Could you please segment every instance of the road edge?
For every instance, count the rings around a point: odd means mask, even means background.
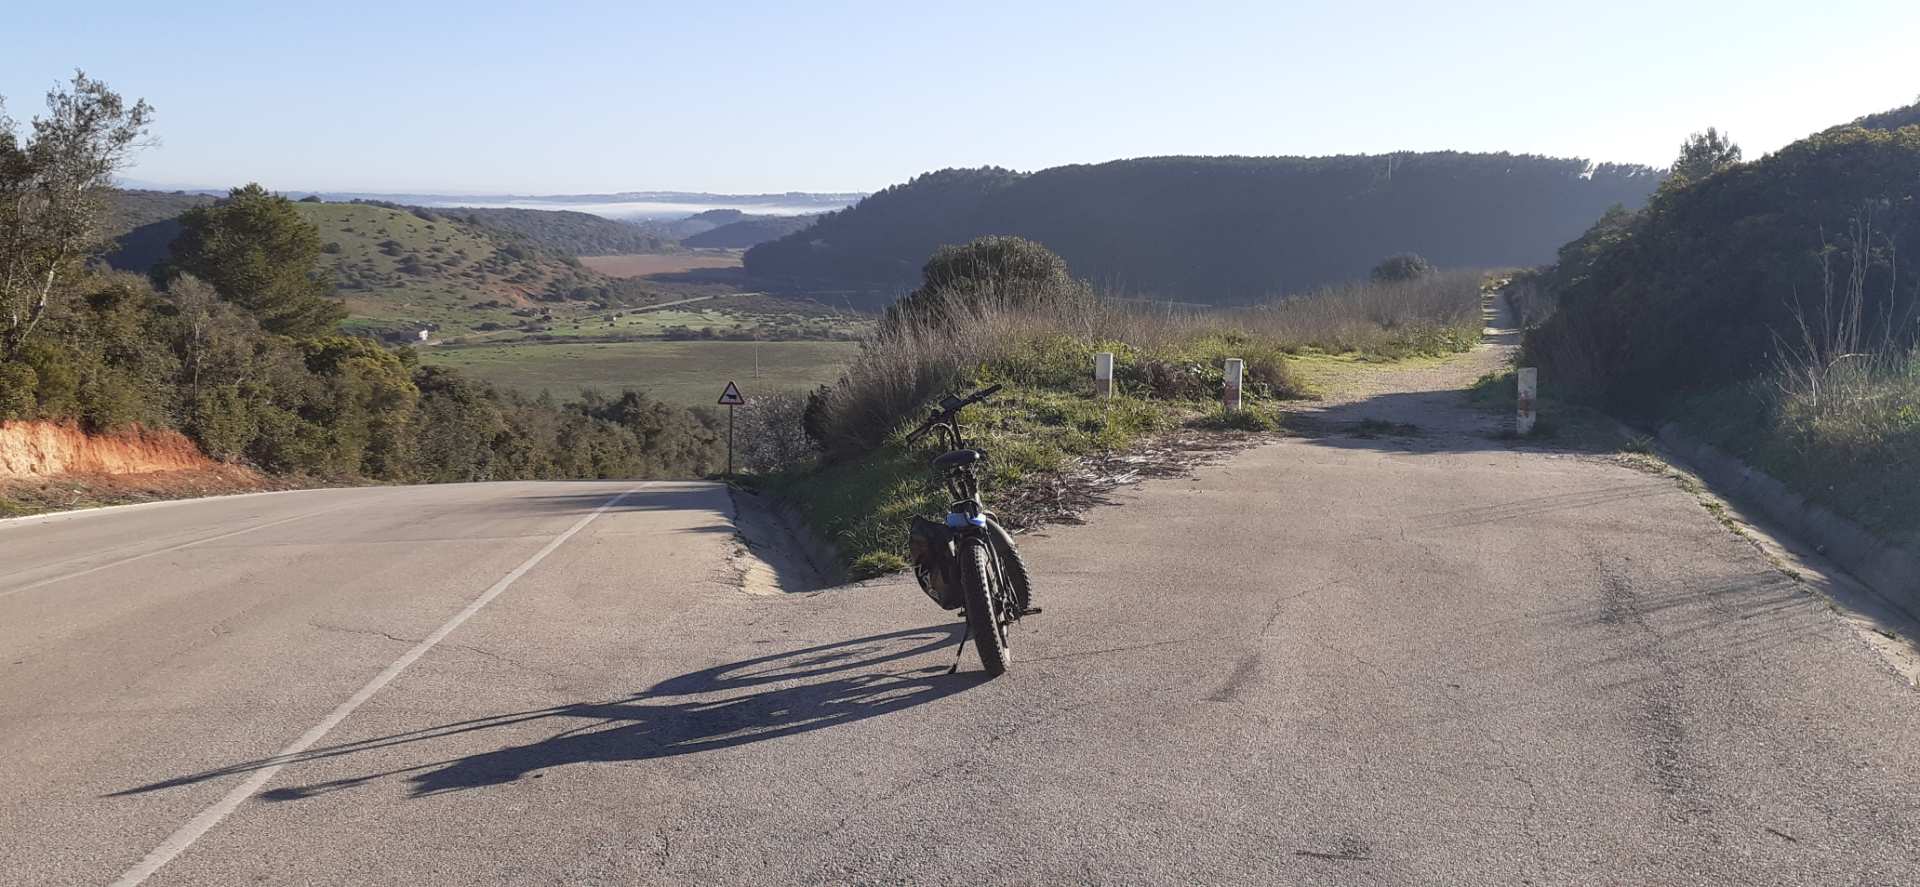
[[[1888,540],[1789,489],[1784,483],[1684,431],[1671,421],[1658,428],[1658,440],[1690,470],[1719,493],[1756,509],[1787,531],[1815,548],[1817,553],[1834,562],[1877,595],[1910,616],[1920,620],[1920,551]]]
[[[745,545],[776,572],[781,591],[808,592],[848,585],[849,579],[843,568],[840,553],[829,541],[813,530],[794,503],[770,493],[753,491],[734,484],[726,484],[734,511],[734,524]],[[771,562],[776,551],[798,556],[786,559],[807,575],[795,577],[792,569],[781,570]]]

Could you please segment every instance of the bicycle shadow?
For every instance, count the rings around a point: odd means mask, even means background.
[[[734,747],[865,720],[942,699],[986,681],[984,672],[948,674],[945,665],[879,672],[875,667],[955,646],[961,627],[955,624],[886,633],[754,658],[684,674],[619,701],[570,704],[469,720],[249,762],[127,789],[110,796],[136,795],[272,767],[288,767],[532,723],[555,722],[561,729],[536,741],[360,775],[275,788],[259,795],[263,800],[288,802],[404,775],[414,798],[513,782],[535,772],[566,765],[642,761]]]

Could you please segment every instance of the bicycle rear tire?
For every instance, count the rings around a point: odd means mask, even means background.
[[[1015,617],[1023,614],[1032,607],[1032,582],[1030,574],[1009,533],[995,521],[989,519],[988,527],[1001,568],[1011,590]]]
[[[983,667],[988,674],[996,677],[1005,673],[1011,658],[1007,635],[1000,615],[999,598],[994,589],[995,575],[986,541],[978,538],[969,538],[963,541],[960,554],[961,580],[965,594],[966,616]]]

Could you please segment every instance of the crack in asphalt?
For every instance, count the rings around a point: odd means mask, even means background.
[[[526,671],[538,673],[562,682],[570,680],[569,676],[547,669],[539,667],[525,661],[511,657],[468,643],[443,642],[442,646],[471,652]]]
[[[318,621],[310,620],[308,625],[323,630],[344,633],[377,636],[399,643],[412,645],[420,643],[422,639],[401,637],[382,630],[374,629],[355,628],[324,623]]]
[[[881,806],[903,795],[938,781],[954,771],[968,771],[985,757],[985,750],[962,756],[913,778],[877,797],[865,802],[862,809],[842,815],[833,826],[812,836],[810,840],[822,840],[836,835],[857,818],[866,817],[882,812]],[[989,746],[1023,731],[1052,722],[1073,713],[1087,708],[1109,703],[1109,700],[1094,700],[1052,709],[1046,715],[997,730],[989,728],[986,740],[981,747]],[[1134,700],[1126,700],[1127,704],[1135,704]]]

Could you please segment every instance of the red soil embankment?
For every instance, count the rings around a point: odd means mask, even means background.
[[[177,432],[139,428],[93,436],[70,424],[38,421],[0,422],[0,479],[35,479],[69,475],[128,475],[160,472],[215,470],[222,466],[202,454],[191,441]]]

